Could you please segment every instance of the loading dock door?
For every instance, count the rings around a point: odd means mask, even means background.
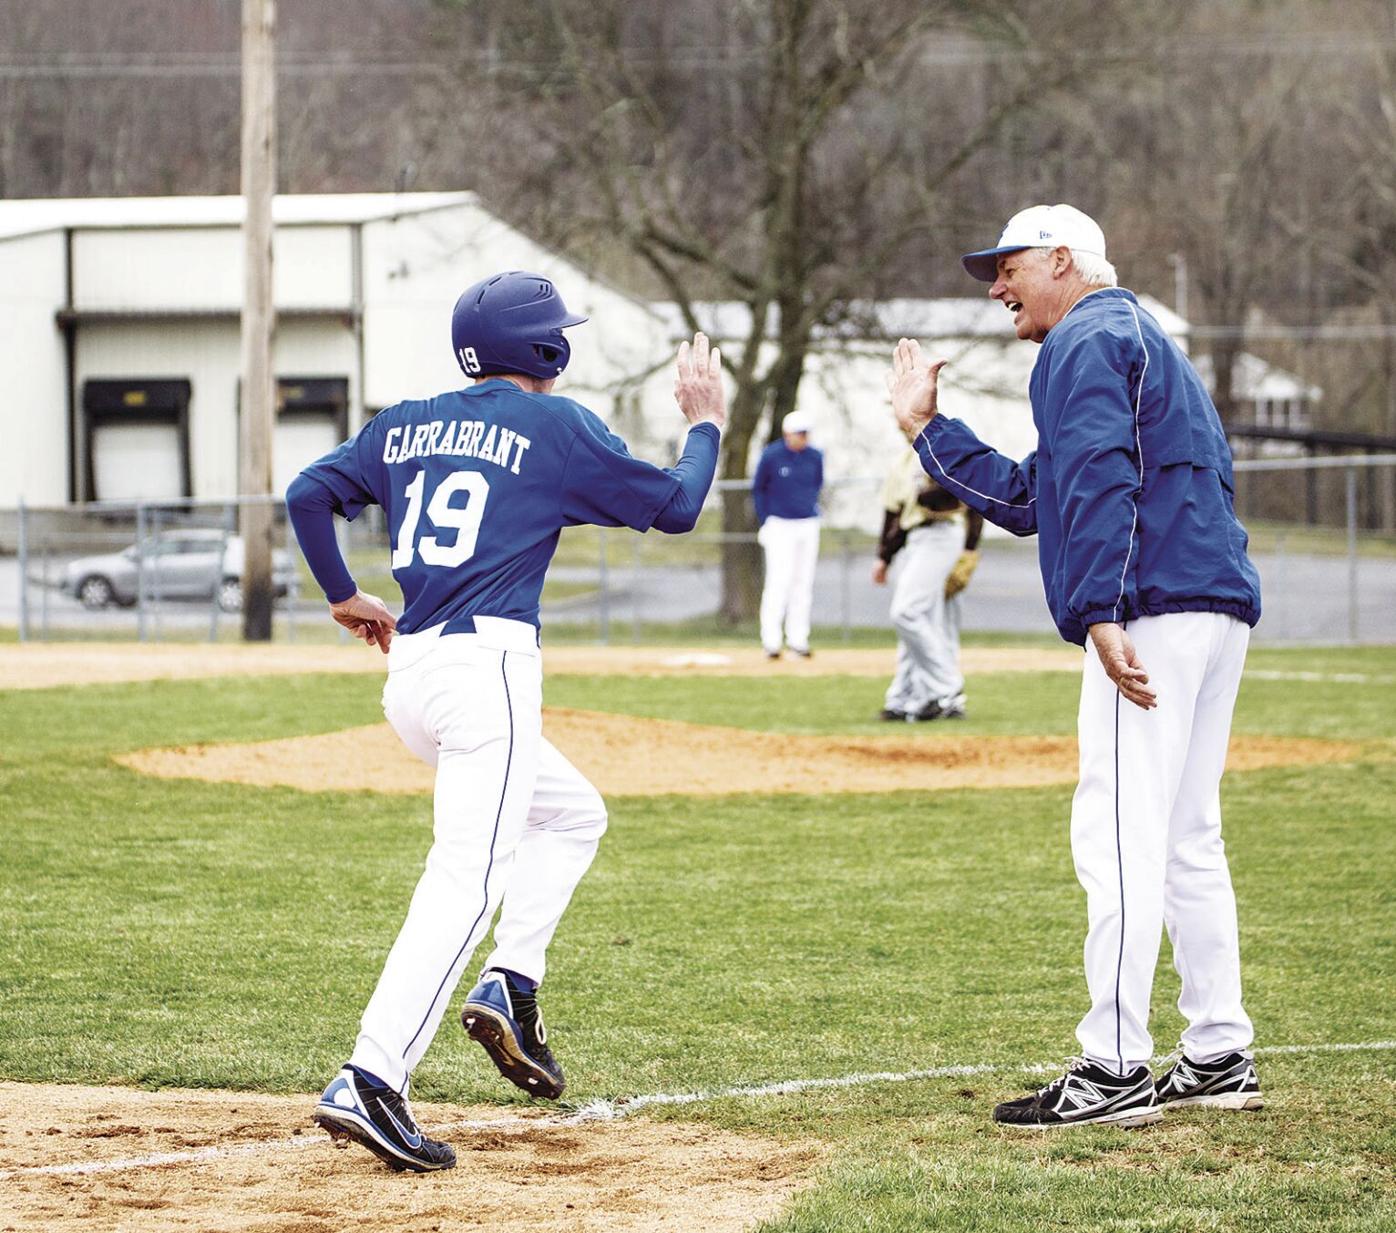
[[[347,437],[348,382],[346,378],[283,378],[278,381],[278,408],[273,445],[273,492],[282,493],[303,467],[330,452]]]
[[[188,433],[188,410],[191,388],[188,380],[130,381],[93,380],[83,383],[83,405],[86,433],[87,497],[96,500],[157,500],[190,496]]]

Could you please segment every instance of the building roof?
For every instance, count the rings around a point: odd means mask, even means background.
[[[66,228],[104,229],[206,226],[240,226],[245,210],[242,196],[177,196],[161,197],[30,199],[0,199],[0,239]],[[474,193],[462,192],[277,195],[273,201],[273,222],[280,225],[351,224],[429,211],[477,201]]]

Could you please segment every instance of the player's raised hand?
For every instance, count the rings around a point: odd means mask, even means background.
[[[922,357],[919,342],[902,337],[894,350],[892,367],[886,380],[897,422],[908,439],[914,439],[937,414],[938,376],[946,361],[942,360],[927,364]]]
[[[1148,710],[1157,707],[1157,693],[1149,684],[1149,677],[1138,657],[1133,641],[1123,627],[1117,623],[1101,622],[1089,626],[1089,634],[1103,668],[1123,697],[1142,709]]]
[[[725,423],[726,409],[720,351],[715,347],[710,348],[709,341],[705,333],[697,332],[691,344],[685,340],[678,350],[675,396],[682,413],[690,424],[709,422],[721,429]]]
[[[359,591],[348,599],[330,605],[331,614],[334,620],[369,645],[377,645],[382,653],[387,654],[396,626],[396,619],[379,597]]]

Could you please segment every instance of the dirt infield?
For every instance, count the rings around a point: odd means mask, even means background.
[[[359,644],[321,645],[26,643],[0,646],[0,688],[25,689],[170,679],[193,679],[233,675],[292,675],[310,673],[385,673],[383,655]],[[890,676],[894,665],[893,649],[821,649],[811,660],[789,657],[769,662],[759,648],[686,649],[670,647],[612,647],[563,645],[544,647],[544,672],[557,674],[624,675],[819,676],[823,675]],[[967,674],[1004,671],[1080,671],[1081,653],[1071,648],[994,648],[965,648],[961,661]]]
[[[336,1233],[350,1227],[363,1231],[513,1229],[523,1233],[616,1233],[663,1228],[705,1233],[741,1230],[776,1211],[820,1159],[817,1147],[738,1135],[695,1125],[628,1120],[557,1125],[554,1117],[529,1126],[530,1111],[417,1105],[419,1121],[455,1145],[460,1162],[454,1170],[430,1175],[394,1174],[360,1147],[340,1151],[308,1120],[313,1098],[202,1091],[158,1091],[0,1083],[7,1115],[0,1133],[0,1230],[215,1230],[230,1233]]]
[[[918,737],[852,739],[770,733],[558,708],[544,708],[544,732],[606,796],[682,794],[879,792],[889,790],[1023,787],[1072,782],[1078,773],[1075,737],[960,737],[928,732]],[[148,775],[267,786],[282,785],[309,791],[367,790],[388,793],[430,792],[433,771],[407,752],[385,723],[328,734],[249,744],[199,745],[147,750],[118,756],[118,762]],[[1232,770],[1350,761],[1361,748],[1350,742],[1236,735],[1232,740],[1227,767]]]

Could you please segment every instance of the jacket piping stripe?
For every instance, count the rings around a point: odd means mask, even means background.
[[[464,940],[444,975],[421,1023],[404,1050],[404,1059],[409,1054],[427,1024],[453,973],[472,944],[471,940],[489,906],[488,884],[492,870],[501,818],[509,786],[515,727],[506,669],[508,652],[504,650],[501,654],[501,674],[509,719],[509,740],[504,774],[483,882],[481,907]]]
[[[943,478],[949,481],[957,487],[985,501],[1011,508],[1027,508],[1034,504],[1036,500],[1035,495],[1026,502],[1017,502],[1005,501],[979,491],[950,476],[938,459],[930,442],[925,436],[926,429],[923,428],[917,439],[925,441],[928,454]]]
[[[1149,356],[1137,310],[1134,305],[1126,301],[1126,305],[1132,314],[1144,359],[1137,386],[1134,403],[1134,436],[1139,469],[1139,490],[1141,494],[1144,481],[1144,464],[1140,434],[1140,407],[1142,399],[1142,391],[1149,364]],[[1128,546],[1121,574],[1119,592],[1113,609],[1114,619],[1118,621],[1125,591],[1128,570],[1133,554],[1138,524],[1138,494],[1133,502],[1133,513]]]
[[[1117,1050],[1120,1075],[1125,1073],[1122,1043],[1122,1019],[1120,1003],[1120,993],[1125,943],[1126,909],[1121,838],[1119,770],[1119,722],[1121,697],[1117,689],[1115,694],[1114,739],[1114,794],[1115,834],[1120,907],[1119,940],[1114,1000]]]

